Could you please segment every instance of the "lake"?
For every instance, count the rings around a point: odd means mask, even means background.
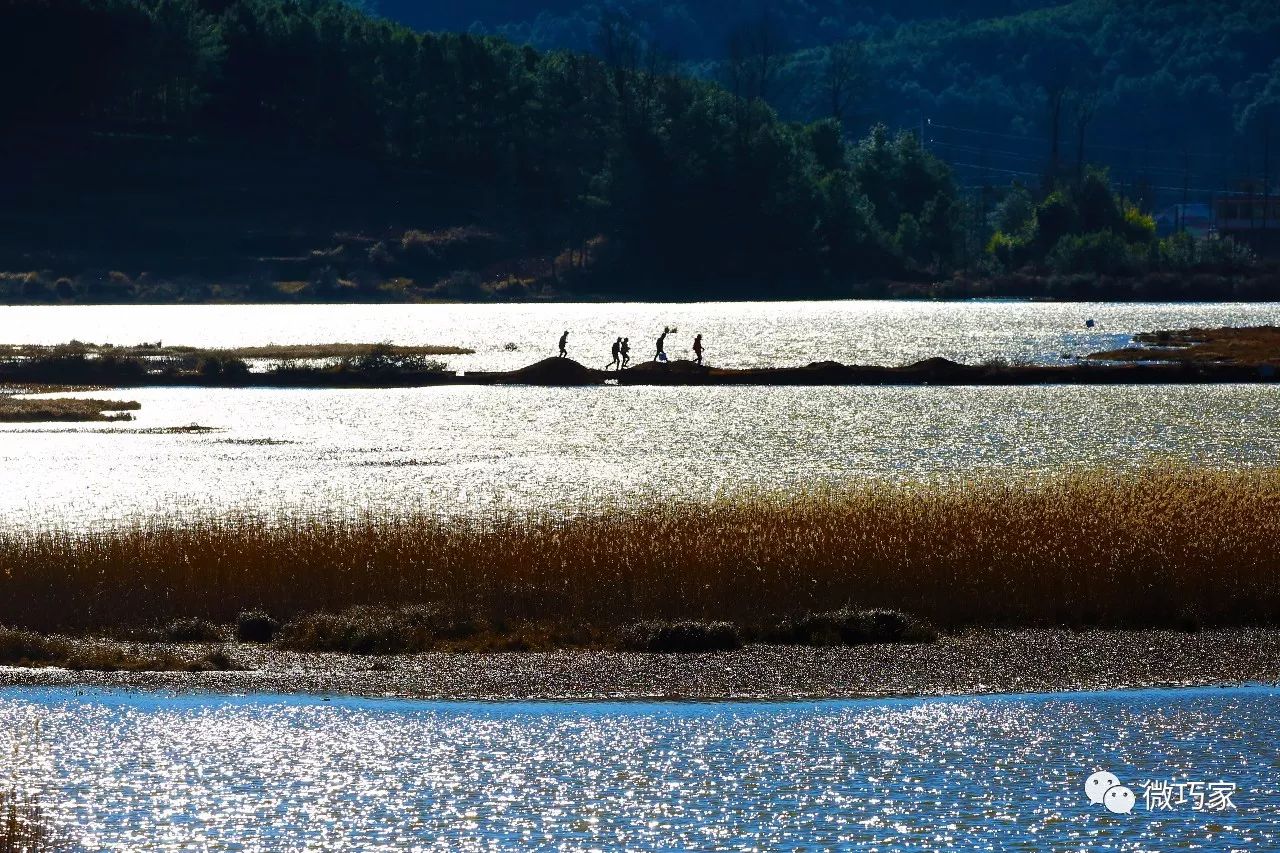
[[[964,846],[998,849],[1273,849],[1280,841],[1279,689],[1265,687],[990,697],[769,703],[495,703],[427,702],[299,695],[202,695],[31,688],[0,690],[0,754],[12,759],[4,777],[43,804],[57,827],[89,849],[363,850],[528,848],[657,850],[827,848],[858,845],[925,850]],[[1136,795],[1130,814],[1115,814],[1086,796],[1087,778],[1100,769],[1111,772]],[[1146,793],[1168,783],[1185,801],[1152,811]],[[1230,791],[1231,808],[1209,809],[1208,784]]]
[[[1074,303],[1007,301],[824,301],[820,302],[368,305],[0,306],[0,343],[56,344],[73,339],[102,344],[130,345],[145,341],[208,347],[337,342],[458,345],[475,349],[475,355],[446,357],[451,369],[506,371],[555,354],[560,333],[570,330],[569,355],[589,366],[604,367],[610,359],[610,346],[617,336],[629,336],[634,362],[652,358],[655,339],[665,325],[678,329],[667,338],[666,351],[673,357],[688,357],[694,333],[703,333],[708,362],[723,367],[766,367],[829,360],[872,365],[898,365],[936,356],[973,364],[995,358],[1054,364],[1064,355],[1081,355],[1124,344],[1137,332],[1193,327],[1280,324],[1280,303]]]
[[[586,512],[606,502],[701,498],[720,493],[862,479],[914,480],[1041,475],[1069,469],[1130,467],[1174,460],[1212,466],[1271,465],[1280,459],[1280,388],[1273,386],[1191,386],[860,388],[463,387],[377,390],[120,389],[79,395],[141,401],[134,423],[0,425],[0,518],[12,525],[97,525],[178,509],[190,512],[398,512],[423,509],[444,514],[538,510]],[[654,305],[228,306],[123,306],[0,308],[0,341],[44,344],[77,339],[125,344],[146,340],[209,346],[338,341],[463,344],[477,348],[476,355],[446,359],[457,369],[507,369],[550,354],[563,327],[581,331],[571,339],[571,354],[588,347],[606,359],[611,334],[634,331],[636,359],[647,357],[650,334],[664,322],[680,327],[667,349],[681,354],[695,329],[704,332],[710,362],[738,366],[803,363],[818,358],[896,365],[938,354],[970,363],[993,358],[1047,362],[1127,342],[1134,332],[1168,327],[1280,323],[1280,304],[1093,304],[1001,302],[798,302]],[[192,423],[210,432],[170,432]]]

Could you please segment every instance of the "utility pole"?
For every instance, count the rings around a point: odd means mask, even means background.
[[[1183,175],[1182,198],[1178,216],[1178,232],[1180,233],[1185,230],[1185,221],[1186,207],[1188,203],[1189,172],[1190,166],[1190,155],[1184,147],[1184,166]]]
[[[1247,193],[1245,196],[1249,212],[1250,226],[1251,231],[1257,226],[1256,217],[1256,206],[1255,202],[1256,188],[1253,182],[1254,174],[1252,171],[1252,158],[1250,153],[1247,170],[1248,180],[1246,187]]]
[[[1263,220],[1262,227],[1264,231],[1269,227],[1270,203],[1270,181],[1269,162],[1270,140],[1270,115],[1265,115],[1263,121]]]

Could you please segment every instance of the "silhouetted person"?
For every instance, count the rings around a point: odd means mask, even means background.
[[[665,346],[665,339],[670,330],[665,325],[662,334],[657,338],[656,343],[655,361],[666,361]]]
[[[612,345],[611,349],[612,359],[608,367],[619,368],[620,370],[620,353],[623,338],[618,337]]]
[[[622,360],[621,363],[621,368],[625,369],[629,364],[630,359],[629,354],[629,338],[625,337],[621,339],[620,350]]]
[[[703,360],[703,355],[702,336],[699,332],[695,337],[692,345],[692,349],[695,355],[695,363],[702,366]]]
[[[562,358],[567,357],[567,341],[569,333],[568,330],[565,330],[559,340],[559,350],[558,357]]]

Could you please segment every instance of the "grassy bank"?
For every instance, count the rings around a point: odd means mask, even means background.
[[[162,364],[170,362],[191,363],[212,359],[281,360],[361,359],[366,358],[399,359],[416,357],[473,354],[474,349],[450,345],[396,345],[381,343],[276,344],[254,346],[213,348],[178,345],[165,345],[161,342],[117,346],[74,341],[53,345],[14,344],[0,345],[0,360],[76,357],[148,359]]]
[[[1163,384],[1276,382],[1278,378],[1272,365],[1200,362],[1103,364],[1078,360],[1056,365],[1011,364],[998,360],[976,365],[961,364],[937,357],[898,367],[847,365],[830,360],[801,366],[736,369],[698,365],[690,361],[642,362],[623,371],[594,369],[568,358],[548,358],[511,371],[449,371],[445,363],[419,356],[388,356],[346,357],[324,363],[295,359],[255,370],[239,358],[210,358],[180,363],[161,362],[145,358],[85,357],[76,355],[0,362],[0,384],[36,386],[184,387],[373,388],[511,384],[546,386],[631,385],[776,386],[935,385]]]
[[[56,399],[24,399],[0,394],[0,423],[69,422],[91,422],[132,420],[132,416],[126,412],[141,409],[137,401],[113,401],[90,399],[62,398]]]
[[[1274,368],[1280,366],[1280,328],[1273,326],[1259,326],[1155,331],[1135,335],[1134,340],[1139,346],[1130,347],[1092,354],[1091,359],[1106,361],[1144,361],[1155,360],[1204,365],[1237,365]]]
[[[182,385],[239,387],[255,384],[306,387],[328,387],[436,384],[446,375],[447,365],[434,356],[474,352],[464,347],[432,345],[398,346],[387,344],[324,344],[278,345],[215,349],[147,344],[117,347],[73,342],[52,346],[24,345],[0,345],[0,385],[81,386],[165,386]]]
[[[170,651],[150,652],[111,642],[88,641],[61,636],[50,636],[0,626],[0,665],[10,666],[41,667],[55,666],[78,671],[111,672],[200,672],[233,669],[234,665],[224,652],[210,651],[199,657],[184,656]]]
[[[152,626],[191,616],[229,624],[245,609],[261,608],[281,622],[319,611],[339,612],[357,605],[421,604],[454,617],[497,625],[623,626],[646,620],[724,620],[747,626],[777,625],[780,620],[848,607],[897,609],[942,627],[978,624],[1173,627],[1275,623],[1280,617],[1280,469],[1226,473],[1164,467],[1134,475],[1078,474],[1035,483],[952,486],[864,486],[799,495],[730,499],[704,504],[655,504],[604,515],[443,520],[425,513],[354,520],[283,518],[266,523],[239,518],[157,518],[126,529],[80,532],[57,530],[0,532],[0,624],[42,631],[90,631]]]

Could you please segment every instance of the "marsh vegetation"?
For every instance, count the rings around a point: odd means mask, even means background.
[[[79,671],[108,672],[170,672],[175,671],[198,672],[234,669],[234,665],[228,656],[220,650],[212,650],[194,657],[167,651],[144,650],[133,644],[99,640],[86,640],[58,635],[50,635],[0,626],[0,666],[59,667]]]
[[[0,853],[39,853],[63,848],[57,844],[47,818],[39,805],[21,796],[10,788],[0,787]]]
[[[37,631],[96,632],[161,625],[193,617],[228,626],[245,610],[257,609],[285,623],[280,637],[310,647],[347,647],[352,632],[383,623],[389,649],[443,645],[468,637],[508,636],[527,629],[545,638],[529,645],[576,645],[644,621],[732,622],[748,640],[782,640],[781,625],[799,642],[859,630],[859,622],[811,615],[888,608],[946,629],[972,625],[1043,625],[1186,628],[1275,623],[1280,617],[1280,563],[1272,544],[1280,538],[1280,468],[1226,472],[1162,466],[1132,474],[1072,474],[1016,483],[991,481],[962,485],[857,485],[802,493],[651,504],[602,514],[489,516],[448,519],[412,509],[397,517],[153,518],[128,527],[97,530],[7,530],[0,534],[0,623]],[[421,607],[406,624],[403,607]]]
[[[1134,336],[1135,346],[1093,354],[1090,358],[1107,361],[1148,361],[1153,360],[1200,364],[1236,365],[1274,368],[1280,365],[1280,326],[1251,326],[1247,327],[1196,328],[1139,333]]]
[[[184,363],[212,359],[268,360],[368,358],[401,358],[473,354],[474,350],[465,347],[446,345],[394,345],[387,343],[338,343],[282,344],[216,348],[175,345],[164,345],[162,341],[132,345],[95,344],[73,340],[63,344],[47,345],[19,344],[0,345],[0,360],[82,356],[86,357],[145,358],[160,362],[177,361]]]
[[[140,404],[135,401],[118,401],[72,398],[42,399],[32,399],[0,394],[0,423],[69,422],[103,422],[133,420],[128,412],[140,409]]]
[[[147,343],[131,346],[94,345],[75,341],[57,345],[0,345],[0,383],[91,386],[190,385],[231,386],[258,384],[317,386],[416,384],[444,375],[447,365],[436,357],[446,354],[469,354],[474,351],[463,347],[430,345],[408,346],[385,344],[326,344],[274,345],[231,348],[201,348]]]

